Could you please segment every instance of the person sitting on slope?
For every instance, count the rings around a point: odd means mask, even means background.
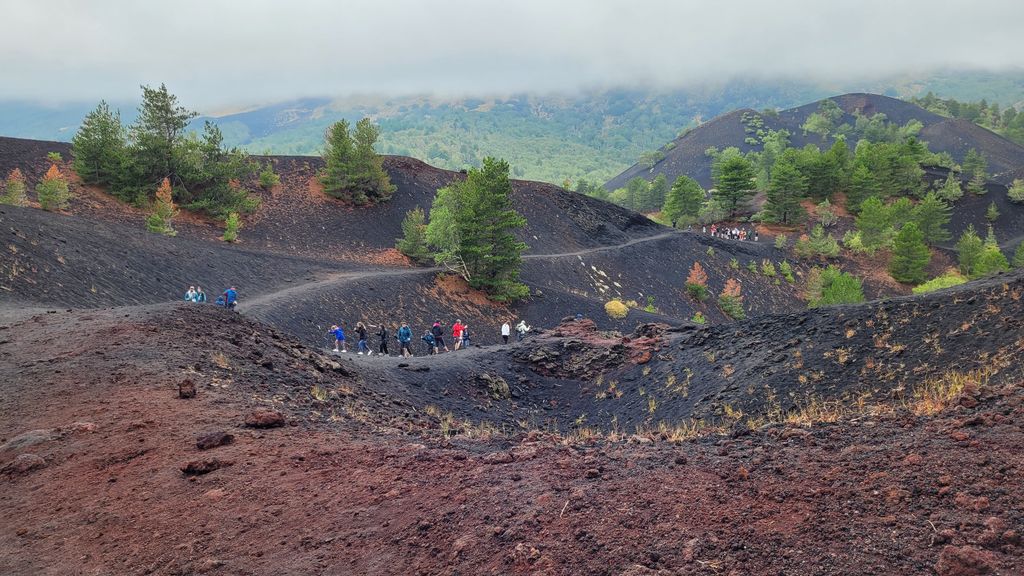
[[[224,304],[226,308],[230,310],[234,310],[236,306],[237,302],[237,292],[235,287],[231,285],[224,293]]]

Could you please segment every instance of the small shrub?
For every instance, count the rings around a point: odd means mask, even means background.
[[[778,234],[774,240],[774,244],[775,248],[781,250],[785,250],[788,246],[788,237],[784,234]]]
[[[739,269],[739,264],[737,259],[733,257],[730,261],[730,268],[737,270]]]
[[[655,296],[646,296],[646,304],[644,307],[644,311],[650,313],[654,314],[659,312],[654,303],[655,301]]]
[[[779,267],[779,271],[782,276],[787,282],[791,284],[795,282],[795,279],[792,267],[788,262],[784,260],[780,263]]]
[[[864,245],[862,239],[861,232],[850,230],[844,234],[842,241],[843,245],[849,250],[854,253],[873,256],[878,250]]]
[[[67,182],[63,175],[55,164],[53,164],[36,187],[37,196],[41,209],[49,211],[67,209],[71,197]]]
[[[758,270],[757,263],[751,259],[746,266],[747,270],[751,273],[756,274]]]
[[[815,211],[819,222],[823,227],[828,228],[834,225],[838,220],[838,218],[828,199],[826,199],[816,206]]]
[[[259,183],[261,187],[268,191],[280,184],[280,176],[274,171],[272,163],[268,162],[260,172],[259,175]]]
[[[1007,192],[1008,199],[1016,203],[1024,203],[1024,179],[1015,179]]]
[[[5,204],[17,206],[24,206],[27,204],[26,185],[25,178],[19,168],[14,168],[7,177],[6,184],[6,191],[0,197],[0,204]]]
[[[174,236],[178,233],[173,229],[172,222],[178,211],[174,204],[172,196],[172,189],[168,178],[164,178],[163,181],[157,191],[152,213],[147,217],[146,222],[147,228],[150,232],[163,234],[170,236]]]
[[[825,233],[824,229],[820,224],[815,226],[810,236],[805,235],[801,235],[794,247],[796,253],[798,258],[805,259],[819,256],[829,258],[838,256],[840,249],[838,243],[832,235]]]
[[[842,271],[833,264],[822,270],[815,267],[808,276],[807,289],[808,306],[812,308],[840,304],[859,303],[865,301],[861,280],[853,275]]]
[[[694,314],[691,320],[696,324],[701,325],[706,324],[707,320],[705,316],[699,311]]]
[[[706,253],[708,257],[714,257],[715,253],[715,251],[713,247],[708,247]]]
[[[47,159],[53,164],[59,164],[63,162],[62,154],[58,152],[49,152],[47,155]]]
[[[966,283],[967,279],[958,273],[954,272],[950,272],[941,276],[939,276],[917,286],[912,289],[914,294],[922,294],[936,291],[942,289],[951,287]]]
[[[629,307],[620,300],[615,299],[606,303],[604,307],[606,312],[610,318],[618,320],[626,318],[628,314]]]
[[[776,269],[772,261],[766,259],[762,261],[761,269],[763,274],[768,277],[776,277]]]
[[[986,211],[986,219],[991,222],[995,222],[999,217],[1001,213],[998,208],[994,201],[991,202]]]
[[[222,239],[226,242],[232,243],[237,241],[238,232],[241,227],[239,215],[237,212],[231,212],[225,220],[225,230]]]
[[[718,301],[719,306],[726,315],[734,319],[742,319],[746,316],[743,307],[743,302],[740,285],[735,279],[729,278],[719,296]]]
[[[685,283],[687,293],[696,301],[702,301],[706,300],[709,294],[707,286],[707,276],[699,262],[695,262],[691,268]]]

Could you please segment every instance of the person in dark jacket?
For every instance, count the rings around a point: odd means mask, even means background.
[[[404,357],[412,356],[411,346],[411,342],[413,335],[411,329],[404,321],[398,331],[397,336],[400,346],[400,355]]]
[[[428,348],[427,354],[430,355],[436,354],[436,342],[434,337],[430,330],[427,330],[421,338],[426,344]]]
[[[356,329],[355,327],[358,337],[358,354],[363,356],[364,352],[369,356],[372,356],[372,351],[368,348],[367,341],[367,330],[365,324],[361,321],[357,322]]]
[[[197,287],[196,292],[196,296],[194,301],[197,303],[207,303],[207,294],[203,291],[201,287]]]
[[[385,356],[389,356],[388,343],[388,331],[385,324],[382,322],[376,334],[379,338],[379,353]]]
[[[449,352],[449,350],[443,339],[443,328],[440,322],[436,321],[432,326],[431,331],[434,341],[435,353],[440,353],[440,350],[443,346],[445,352]]]

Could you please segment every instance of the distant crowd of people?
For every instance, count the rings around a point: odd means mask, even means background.
[[[718,238],[745,241],[749,240],[755,242],[759,241],[759,236],[756,227],[751,227],[749,230],[744,227],[737,227],[719,226],[713,223],[710,227],[706,226],[702,226],[702,233],[707,234],[710,232],[710,235]]]
[[[420,339],[424,344],[424,355],[431,355],[470,348],[471,342],[469,325],[457,319],[450,329],[452,346],[451,350],[446,340],[446,330],[441,321],[435,321],[430,328],[426,329]],[[371,356],[375,354],[368,344],[371,329],[376,329],[375,335],[378,339],[377,353],[386,356],[390,355],[389,348],[390,331],[385,323],[368,325],[361,321],[356,323],[353,329],[357,339],[357,354]],[[415,356],[412,350],[413,331],[404,321],[393,335],[399,346],[398,354],[403,357]],[[333,353],[348,353],[345,329],[341,324],[333,324],[327,334],[334,339]],[[520,341],[529,333],[531,327],[522,320],[514,327]],[[507,344],[512,331],[510,323],[506,322],[499,328],[503,343]]]
[[[225,290],[223,294],[216,299],[215,304],[222,307],[232,310],[236,307],[237,301],[237,292],[236,287],[232,286]],[[184,301],[196,303],[207,303],[207,295],[200,286],[190,286],[184,296]]]

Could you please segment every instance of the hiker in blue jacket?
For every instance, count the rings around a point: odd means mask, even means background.
[[[189,302],[194,302],[196,295],[196,291],[194,286],[190,286],[184,295],[184,301]]]
[[[404,357],[412,356],[411,347],[411,342],[413,335],[411,329],[407,323],[403,322],[396,336],[400,345],[400,355]]]
[[[237,299],[237,292],[235,287],[232,286],[224,292],[224,297],[225,307],[230,310],[232,310],[236,307]]]
[[[432,355],[436,353],[436,343],[434,335],[432,334],[430,330],[427,330],[421,338],[425,342],[428,347],[428,355]]]
[[[206,294],[202,289],[202,288],[197,286],[196,290],[196,294],[193,302],[200,303],[207,303],[207,298]]]
[[[343,329],[337,325],[332,325],[329,334],[334,336],[335,342],[333,352],[343,352],[347,353],[347,348]],[[338,349],[340,345],[341,350]]]

